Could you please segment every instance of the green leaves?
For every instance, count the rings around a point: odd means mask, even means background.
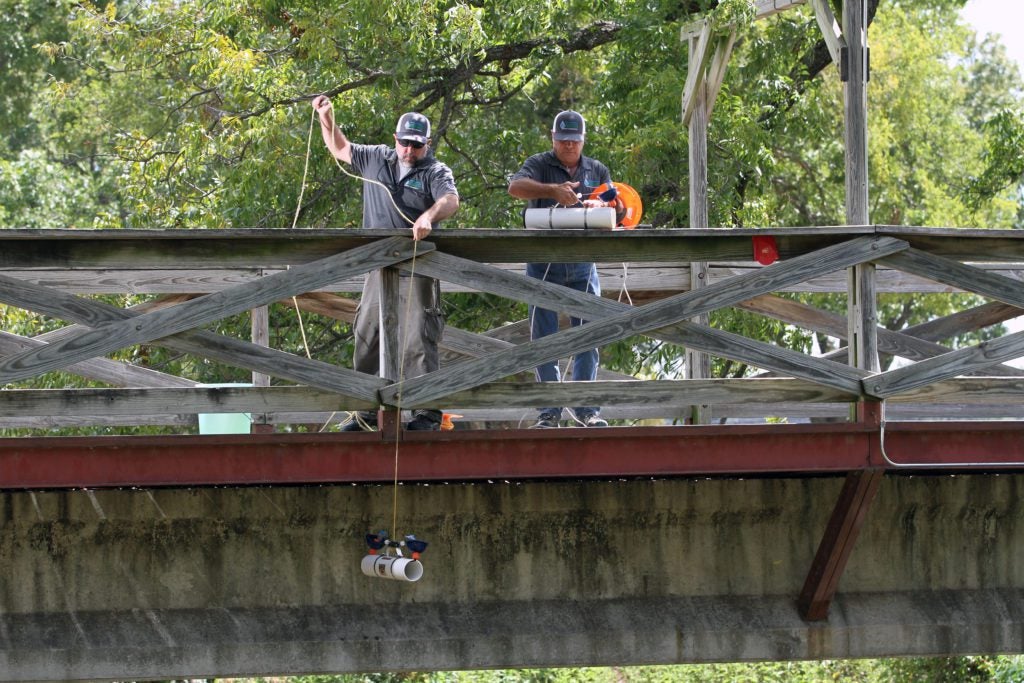
[[[290,227],[305,170],[312,95],[329,93],[339,126],[355,142],[388,143],[398,114],[419,109],[433,119],[435,152],[456,174],[463,206],[448,226],[516,229],[522,204],[507,195],[507,179],[528,155],[548,149],[550,123],[557,110],[575,107],[589,120],[585,153],[606,162],[614,177],[640,190],[646,223],[684,228],[689,222],[688,132],[679,120],[679,98],[688,73],[688,46],[679,39],[679,26],[705,14],[740,31],[709,125],[708,170],[711,226],[840,225],[845,216],[842,84],[835,67],[822,60],[820,31],[808,6],[753,22],[751,0],[679,2],[494,1],[262,0],[197,5],[169,0],[134,3],[35,2],[0,0],[0,59],[7,68],[0,71],[0,218],[5,226],[175,228]],[[919,225],[1008,227],[1021,225],[1022,107],[1019,75],[996,44],[976,40],[957,18],[961,0],[882,3],[869,29],[872,69],[869,91],[870,212],[874,222]],[[298,227],[347,227],[360,225],[360,184],[337,172],[315,129]],[[675,349],[638,345],[606,351],[609,361],[645,371],[670,367]],[[742,316],[722,313],[720,324],[782,343],[804,345],[807,339]],[[459,301],[462,318],[488,320],[481,304]]]

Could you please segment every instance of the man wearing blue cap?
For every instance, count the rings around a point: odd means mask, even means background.
[[[551,132],[552,150],[531,156],[512,177],[508,189],[511,196],[528,201],[527,208],[547,208],[555,206],[604,206],[604,202],[586,199],[595,189],[605,183],[612,186],[608,168],[599,161],[582,155],[586,132],[585,119],[577,112],[568,109],[555,116]],[[595,263],[529,263],[526,275],[600,296],[600,285]],[[558,312],[530,306],[531,339],[538,339],[558,331]],[[599,360],[597,348],[577,353],[573,359],[573,381],[592,381],[596,379]],[[598,415],[601,408],[593,406],[573,407],[575,422],[581,426],[604,427],[609,423]],[[553,428],[559,426],[563,409],[559,407],[542,408],[534,428]],[[560,372],[556,360],[539,366],[536,370],[537,381],[560,381]],[[571,317],[571,326],[584,324],[582,319]]]
[[[410,230],[414,240],[425,239],[440,221],[453,215],[459,207],[459,198],[451,169],[436,159],[430,149],[430,121],[422,113],[410,112],[402,115],[396,127],[394,146],[351,143],[335,123],[330,99],[322,95],[314,98],[312,105],[319,117],[324,142],[334,157],[347,164],[363,179],[363,227]],[[411,288],[404,282],[400,288],[400,312],[409,311],[409,320],[403,322],[407,327],[403,361],[403,374],[407,379],[439,369],[438,343],[442,335],[444,322],[441,309],[440,288],[437,279],[415,276]],[[379,322],[380,274],[375,272],[367,275],[353,327],[355,339],[353,366],[358,371],[375,375],[379,373]],[[407,430],[439,430],[443,413],[432,410],[415,410]],[[343,431],[369,430],[377,425],[377,414],[363,411],[358,417],[344,426]],[[412,303],[407,304],[407,293]]]

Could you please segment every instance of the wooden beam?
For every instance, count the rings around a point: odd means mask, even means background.
[[[841,58],[841,51],[847,46],[838,23],[827,0],[810,0],[818,24],[822,32],[824,40],[834,63],[838,68]]]
[[[871,396],[884,399],[910,390],[969,373],[982,370],[991,366],[1024,356],[1024,332],[1018,332],[960,349],[929,359],[872,376],[863,380],[864,392]]]
[[[998,324],[1019,316],[1024,315],[1024,310],[999,302],[989,302],[979,306],[904,329],[904,333],[923,340],[936,341],[949,338],[962,333],[977,330],[992,325]]]
[[[478,228],[442,228],[430,233],[437,250],[487,263],[519,263],[540,261],[569,261],[584,253],[589,261],[601,263],[644,262],[752,262],[750,236],[770,235],[776,238],[782,260],[846,240],[855,235],[882,234],[895,237],[934,254],[971,262],[1005,263],[1014,268],[1024,261],[1024,230],[925,228],[910,226],[845,225],[786,228],[709,228],[706,232],[679,228],[637,229],[629,231],[562,230],[543,231]],[[160,270],[207,269],[218,271],[234,268],[256,272],[258,268],[285,268],[394,235],[394,231],[362,230],[89,230],[8,230],[0,230],[0,271],[31,269],[93,269],[103,281],[103,270],[150,268],[152,278],[161,279]],[[136,291],[155,291],[143,274]],[[188,291],[204,291],[201,286]]]
[[[196,382],[121,361],[116,361],[103,358],[97,358],[75,364],[67,368],[67,372],[115,386],[124,387],[187,387],[194,386]],[[8,332],[0,331],[0,355],[7,356],[44,345],[59,337],[53,333],[49,333],[30,338],[17,335]],[[66,327],[54,332],[63,332]]]
[[[989,297],[1020,308],[1024,308],[1024,283],[1017,280],[947,258],[935,255],[916,249],[908,249],[907,253],[898,257],[881,259],[885,263],[891,267],[954,286],[966,291]]]
[[[142,343],[191,329],[281,298],[305,292],[339,279],[406,260],[413,255],[413,242],[407,238],[392,237],[274,275],[195,299],[174,307],[134,317],[129,321],[111,322],[67,340],[0,360],[0,383],[25,379],[134,344]],[[31,292],[9,277],[0,282],[0,299],[33,310],[45,310],[49,305],[44,301],[32,300]],[[434,246],[425,244],[418,248],[428,252]]]
[[[840,316],[793,300],[771,295],[763,295],[741,303],[737,307],[813,331],[844,339],[847,333],[847,321]],[[879,326],[876,331],[880,352],[916,361],[941,355],[951,350],[937,343],[918,338],[910,333],[910,329],[900,332],[895,332]],[[989,369],[1003,376],[1024,376],[1024,369],[1007,366]],[[846,346],[820,357],[841,362],[846,358]],[[959,329],[956,334],[971,330]],[[1003,307],[1007,310],[1018,310],[1011,307]]]
[[[742,336],[686,322],[680,322],[670,327],[652,331],[649,336],[761,367],[768,368],[848,392],[859,393],[859,379],[869,374],[837,363],[825,363],[801,353],[752,340]],[[463,282],[499,295],[550,308],[591,321],[599,320],[631,310],[629,305],[600,298],[563,287],[512,274],[481,264],[439,253],[435,253],[417,264],[420,271],[438,277],[458,278]]]
[[[806,0],[755,0],[756,18],[760,19],[768,17],[796,6],[803,5]]]
[[[707,118],[710,119],[724,80],[732,50],[736,40],[737,33],[734,27],[729,33],[727,37],[717,40],[714,55],[706,77],[707,83]]]
[[[105,416],[110,417],[202,413],[325,412],[377,408],[377,403],[347,399],[335,393],[307,387],[236,387],[221,387],[102,389],[20,389],[0,392],[0,419],[62,415],[69,417]],[[706,403],[770,404],[776,402],[850,402],[855,399],[850,394],[797,379],[772,379],[661,380],[604,381],[551,383],[527,382],[499,382],[478,387],[446,397],[445,403],[460,407],[484,408],[505,407],[528,408],[547,401],[568,405],[579,403],[598,405],[612,404],[622,407],[661,407],[683,408],[697,399]]]
[[[762,19],[796,6],[804,4],[806,0],[755,0],[755,19]],[[690,22],[682,26],[680,31],[681,39],[685,40],[694,37],[700,33],[701,27],[705,20],[704,18]]]
[[[247,269],[210,271],[124,270],[97,269],[51,270],[36,270],[13,268],[3,270],[4,274],[18,280],[77,294],[172,293],[202,294],[217,291],[254,279]],[[631,292],[685,291],[689,286],[689,262],[674,263],[658,260],[652,261],[624,262],[620,260],[597,264],[606,297],[624,286]],[[883,266],[876,271],[877,290],[881,293],[918,293],[925,292],[950,293],[949,286]],[[847,286],[845,274],[829,274],[788,289],[803,292],[845,292]],[[761,267],[753,262],[709,263],[711,282]],[[307,294],[360,293],[365,278],[361,276],[337,282]],[[1014,264],[975,263],[974,267],[1019,279],[1024,269]],[[454,283],[442,283],[443,293],[475,291]],[[494,263],[495,267],[515,272],[524,271],[524,263]],[[290,300],[282,300],[282,304],[291,305]],[[699,260],[705,260],[708,255],[702,254]]]
[[[542,363],[588,348],[598,347],[635,334],[642,334],[721,307],[726,306],[804,279],[869,260],[905,248],[905,242],[888,238],[861,238],[766,267],[747,276],[709,286],[702,291],[681,294],[533,341],[495,356],[468,361],[454,368],[446,369],[406,381],[403,387],[403,403],[409,404],[442,396],[534,367]],[[381,390],[382,401],[395,405],[397,392],[393,386]]]
[[[696,103],[703,93],[706,82],[706,70],[713,46],[712,37],[712,28],[710,20],[704,20],[698,39],[690,39],[687,79],[684,86],[681,104],[682,113],[681,117],[684,124],[689,124]]]
[[[272,376],[300,382],[362,400],[376,400],[378,388],[386,383],[381,379],[318,361],[304,359],[297,356],[229,337],[204,331],[182,333],[158,340],[158,345],[252,370],[261,370]],[[127,311],[107,304],[22,282],[15,281],[17,291],[22,292],[33,303],[45,302],[47,314],[89,327],[99,326],[106,322],[130,320],[138,315],[134,310]],[[0,286],[10,279],[0,275]],[[8,295],[14,290],[8,287]]]
[[[847,41],[846,78],[844,85],[844,123],[846,224],[851,225],[869,225],[868,187],[867,106],[867,51],[866,38],[867,26],[866,0],[844,0],[843,11],[843,32]]]

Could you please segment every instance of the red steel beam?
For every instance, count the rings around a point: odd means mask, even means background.
[[[833,598],[837,590],[839,580],[847,564],[869,508],[876,494],[884,474],[881,468],[848,473],[798,600],[798,608],[802,618],[808,621],[816,621],[826,619]]]
[[[878,429],[869,425],[843,423],[806,425],[751,425],[433,432],[403,432],[399,446],[399,479],[407,481],[718,475],[841,472],[888,467],[878,454]],[[366,482],[391,481],[394,476],[395,443],[386,433],[274,434],[203,436],[55,437],[0,439],[0,485],[1,489]],[[885,431],[885,449],[907,461],[962,467],[963,461],[1006,462],[1009,468],[1024,460],[1024,423],[970,423],[888,424]]]

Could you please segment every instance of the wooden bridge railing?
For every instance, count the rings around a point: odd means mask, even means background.
[[[70,326],[32,339],[0,332],[0,427],[45,427],[80,425],[195,424],[195,413],[246,412],[262,423],[317,423],[350,410],[384,407],[443,407],[471,418],[520,423],[537,405],[603,405],[606,417],[623,419],[686,417],[694,404],[711,405],[713,418],[846,417],[858,400],[885,400],[890,419],[941,418],[1024,418],[1024,371],[1002,364],[1024,356],[1024,333],[1013,333],[962,350],[937,343],[956,334],[993,325],[1023,313],[1024,290],[1017,264],[1024,264],[1024,234],[1013,231],[949,230],[884,226],[763,230],[649,230],[628,232],[444,230],[420,245],[384,231],[0,231],[0,303],[65,320]],[[445,332],[441,370],[402,384],[200,329],[223,318],[295,297],[303,309],[351,321],[356,303],[335,293],[358,291],[364,273],[383,267],[409,271],[415,247],[415,273],[440,278],[446,291],[482,291],[589,319],[589,323],[531,343],[522,322],[479,335],[449,327]],[[868,263],[877,265],[877,292],[974,292],[993,302],[902,331],[876,330],[879,353],[904,358],[901,366],[874,374],[847,365],[844,350],[819,358],[687,321],[730,305],[828,336],[845,338],[848,319],[777,296],[780,291],[845,292],[845,269]],[[596,383],[542,384],[500,381],[547,361],[641,334],[761,369],[762,376],[739,379],[641,381],[605,371]],[[103,358],[106,354],[137,344],[156,344],[273,377],[276,387],[203,388],[190,380]],[[592,259],[602,264],[605,294],[627,288],[637,305],[587,295],[525,277],[519,263]],[[57,369],[78,374],[115,388],[48,390],[17,388],[26,380]],[[82,296],[98,293],[153,293],[167,297],[128,311]],[[767,267],[753,263],[751,237],[773,236],[781,259]],[[688,292],[690,262],[709,262],[709,286]]]

